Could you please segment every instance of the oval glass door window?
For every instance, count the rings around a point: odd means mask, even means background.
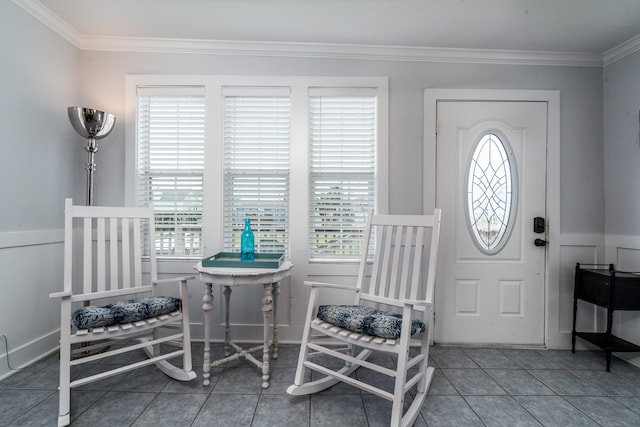
[[[505,136],[497,131],[488,131],[481,135],[475,144],[468,162],[466,182],[466,219],[473,240],[478,249],[484,253],[490,255],[498,253],[504,246],[508,240],[514,222],[517,204],[517,180],[516,165],[511,147]]]

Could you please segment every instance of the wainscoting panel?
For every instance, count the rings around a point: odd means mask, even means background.
[[[611,235],[606,237],[606,247],[607,259],[616,266],[617,270],[633,272],[640,272],[640,236],[627,236]],[[613,329],[613,333],[619,337],[640,345],[640,311],[618,311],[614,313]],[[640,353],[620,353],[619,356],[640,367]]]
[[[14,373],[9,368],[8,362],[13,369],[26,366],[56,349],[59,339],[59,301],[49,299],[49,293],[62,290],[63,265],[62,248],[63,231],[59,228],[50,230],[32,230],[0,233],[0,283],[2,287],[2,296],[0,300],[0,333],[8,340],[0,339],[0,379]]]
[[[576,263],[587,264],[605,263],[604,254],[604,235],[562,235],[560,250],[560,277],[559,292],[558,296],[550,295],[549,298],[559,297],[559,309],[558,313],[560,333],[562,337],[562,348],[571,348],[571,334],[573,322],[573,300]],[[599,319],[598,310],[590,304],[580,304],[578,306],[577,329],[587,331],[596,331]],[[580,348],[594,348],[589,345],[580,343]],[[555,313],[550,313],[551,317]]]

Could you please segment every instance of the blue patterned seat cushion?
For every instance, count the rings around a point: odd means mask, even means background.
[[[158,296],[146,298],[125,300],[104,306],[90,306],[79,308],[72,313],[72,323],[79,329],[89,329],[94,328],[134,322],[151,318],[181,310],[181,301],[179,298]]]
[[[400,338],[400,333],[402,322],[402,314],[381,311],[370,307],[357,305],[320,305],[318,309],[317,317],[322,320],[332,324],[346,329],[355,332],[383,338],[396,339]],[[427,326],[420,320],[412,320],[411,331],[411,335],[424,332]]]

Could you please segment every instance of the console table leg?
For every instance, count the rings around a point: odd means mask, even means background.
[[[230,323],[230,296],[232,291],[230,286],[224,286],[223,292],[225,299],[225,356],[229,356],[231,352],[231,346]]]
[[[263,305],[262,309],[263,313],[263,350],[262,373],[262,388],[269,388],[269,383],[270,357],[269,350],[269,332],[270,316],[273,312],[273,299],[272,284],[264,284],[264,290]]]
[[[210,338],[211,316],[214,298],[212,292],[212,283],[205,283],[205,292],[203,298],[204,326],[204,350],[203,373],[203,385],[207,387],[210,383]]]
[[[278,336],[277,313],[277,309],[278,299],[280,291],[280,286],[279,282],[275,282],[272,286],[273,306],[273,341],[272,345],[273,345],[272,357],[274,360],[278,358],[279,354],[278,353],[279,347]]]

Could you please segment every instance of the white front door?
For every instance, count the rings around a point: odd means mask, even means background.
[[[436,109],[437,123],[436,152],[436,204],[443,212],[436,293],[434,338],[436,343],[508,344],[515,345],[543,345],[545,325],[545,246],[535,246],[534,241],[539,238],[538,244],[544,244],[545,233],[534,233],[534,217],[545,218],[546,201],[547,102],[477,101],[438,101]]]

